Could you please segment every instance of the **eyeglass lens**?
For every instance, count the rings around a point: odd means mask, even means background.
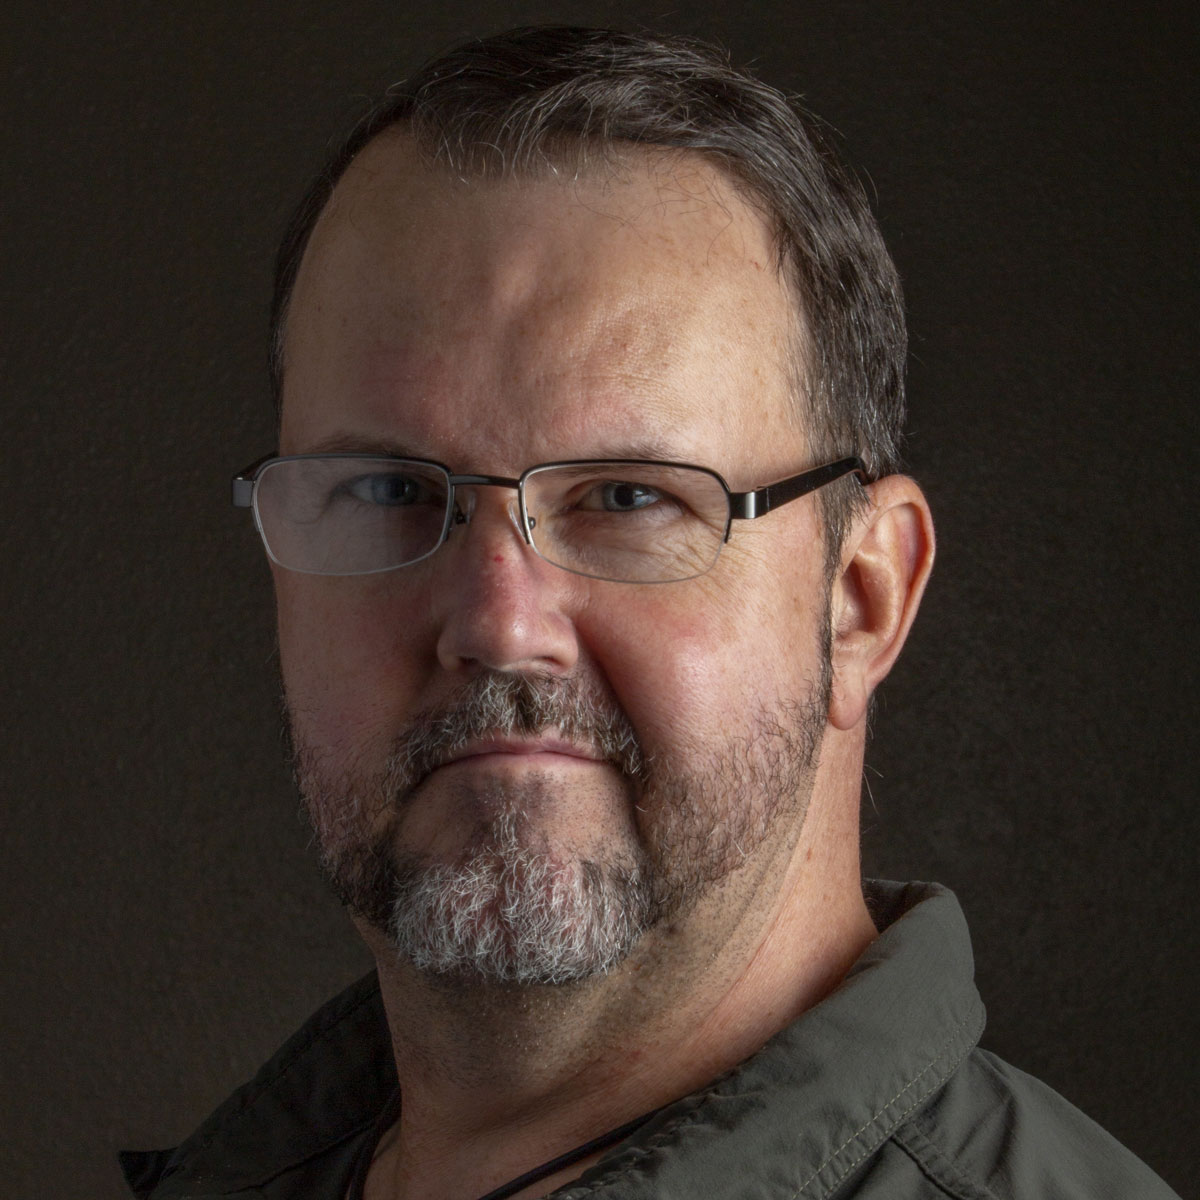
[[[268,465],[258,478],[255,494],[255,511],[268,552],[277,563],[290,569],[319,574],[344,575],[376,572],[413,562],[433,552],[441,541],[448,514],[449,480],[444,472],[420,464],[375,458],[313,457],[285,460]]]
[[[640,463],[551,467],[533,471],[526,478],[525,497],[535,547],[545,559],[576,573],[606,579],[633,582],[679,581],[705,573],[714,563],[723,542],[729,515],[726,492],[715,477],[699,469]]]
[[[728,497],[718,478],[701,469],[646,463],[566,465],[537,468],[527,474],[524,492],[533,546],[543,558],[570,571],[597,578],[634,582],[665,582],[690,578],[708,571],[719,554],[729,519]],[[401,459],[317,457],[280,460],[265,467],[258,478],[253,505],[270,556],[283,567],[310,573],[344,575],[384,571],[418,561],[435,551],[450,528],[450,478],[438,468]]]

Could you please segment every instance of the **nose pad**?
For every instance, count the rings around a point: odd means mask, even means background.
[[[510,519],[519,533],[523,542],[531,546],[532,542],[525,528],[521,518],[520,506],[518,501],[515,497],[509,501],[507,507]],[[532,518],[530,523],[532,527]]]
[[[439,627],[436,650],[439,663],[449,671],[484,668],[499,671],[570,672],[579,658],[579,645],[570,609],[574,595],[559,572],[544,569],[521,524],[519,499],[514,495],[503,497],[482,493],[482,487],[495,485],[471,483],[454,500],[450,528],[477,523],[473,536],[458,537],[457,561],[451,568],[456,586],[435,589],[431,618]],[[504,511],[530,552],[523,555],[513,543],[501,515]]]
[[[466,497],[461,497],[461,493],[456,492],[451,521],[451,529],[458,526],[469,525],[478,506],[478,492],[476,487],[472,487]],[[528,545],[532,544],[521,518],[519,501],[515,496],[510,498],[505,507],[510,520],[524,542]],[[467,500],[465,510],[463,506],[463,499]],[[530,527],[535,523],[530,517]]]

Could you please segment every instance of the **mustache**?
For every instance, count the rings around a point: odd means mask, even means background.
[[[644,781],[649,764],[630,720],[611,696],[575,678],[536,674],[487,671],[473,677],[438,706],[417,714],[397,737],[386,767],[392,795],[407,793],[434,770],[453,758],[470,742],[492,736],[518,736],[535,737],[551,730],[597,757],[613,764],[627,777]]]

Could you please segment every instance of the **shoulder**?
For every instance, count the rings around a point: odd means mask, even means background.
[[[225,1101],[176,1150],[144,1153],[124,1152],[119,1159],[133,1195],[158,1199],[238,1194],[305,1198],[342,1194],[358,1140],[368,1131],[397,1082],[377,980],[373,972],[321,1007],[254,1076]]]
[[[1174,1191],[1129,1150],[1054,1090],[988,1052],[975,1049],[932,1099],[897,1127],[849,1195],[861,1200],[887,1196],[953,1197],[961,1200],[1180,1200]],[[897,1190],[897,1180],[911,1175],[914,1189]]]

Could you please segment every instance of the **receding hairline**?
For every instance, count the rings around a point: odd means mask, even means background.
[[[591,184],[608,179],[618,185],[629,172],[647,168],[677,180],[688,163],[706,170],[708,198],[725,208],[727,199],[711,188],[714,182],[723,186],[758,220],[773,254],[772,270],[785,295],[792,315],[784,358],[792,418],[804,423],[808,417],[809,359],[814,342],[803,302],[788,262],[788,244],[766,199],[717,152],[693,147],[581,136],[558,132],[548,133],[519,155],[506,155],[501,145],[472,143],[460,151],[421,127],[411,116],[401,117],[382,127],[360,147],[341,172],[312,223],[284,305],[278,316],[275,345],[281,386],[280,415],[282,410],[288,318],[303,267],[317,234],[344,201],[348,182],[354,185],[388,143],[408,151],[430,175],[464,187],[534,183]]]

